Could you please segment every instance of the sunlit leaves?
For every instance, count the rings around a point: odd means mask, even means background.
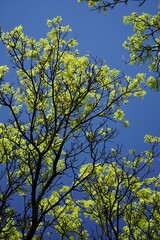
[[[147,143],[155,143],[158,142],[156,143],[160,142],[160,137],[156,136],[151,136],[153,135],[146,134],[144,138],[144,141]]]
[[[6,66],[0,66],[0,81],[4,75],[8,72],[9,68],[5,65]]]
[[[118,109],[114,114],[114,118],[120,121],[122,120],[124,116],[124,112],[122,110]]]
[[[2,81],[0,87],[0,103],[7,112],[8,122],[0,124],[0,160],[3,167],[0,180],[7,183],[3,188],[0,193],[5,202],[4,207],[8,209],[12,203],[12,198],[17,197],[23,204],[23,211],[16,210],[16,225],[11,221],[11,230],[17,229],[17,234],[22,234],[26,240],[37,239],[46,231],[51,236],[47,228],[51,228],[63,238],[74,239],[88,239],[89,233],[85,230],[80,210],[85,209],[85,215],[99,224],[105,215],[103,207],[104,202],[112,217],[116,218],[116,209],[121,206],[117,198],[121,198],[121,193],[125,192],[126,188],[135,193],[141,186],[139,178],[133,175],[142,162],[151,163],[153,158],[152,152],[146,152],[144,156],[135,157],[134,161],[131,163],[124,158],[122,168],[111,160],[118,158],[118,151],[114,147],[110,147],[110,143],[117,133],[113,126],[115,122],[120,121],[127,127],[130,123],[124,119],[125,114],[121,107],[122,104],[126,104],[133,97],[143,98],[145,94],[143,87],[146,75],[138,73],[135,77],[121,75],[119,70],[111,69],[101,61],[87,53],[82,56],[76,48],[78,44],[76,40],[67,36],[71,31],[69,26],[63,26],[61,16],[52,20],[48,20],[47,24],[50,29],[46,37],[38,40],[25,36],[20,25],[11,31],[1,33],[1,40],[8,50],[8,54],[17,75],[17,82],[8,83]],[[72,199],[73,190],[82,191],[89,197],[77,202]],[[8,70],[8,66],[0,66],[0,76],[3,80],[5,74]],[[12,219],[12,214],[8,216],[3,214],[4,222]],[[126,208],[124,195],[122,199],[122,209]],[[126,171],[127,166],[134,169]],[[151,78],[149,84],[154,84]],[[4,229],[8,226],[5,222]]]
[[[5,227],[1,230],[2,232],[1,231],[0,236],[3,240],[3,238],[6,238],[6,232],[8,233],[7,235],[8,239],[12,240],[19,239],[22,237],[22,236],[18,230],[14,227],[13,228],[14,224],[15,224],[13,219],[12,219],[8,220],[8,221]],[[2,221],[2,219],[0,219],[2,224],[3,224]]]
[[[97,4],[98,0],[89,0],[87,1],[89,6],[95,6]],[[84,2],[86,0],[78,0],[78,2]]]
[[[159,76],[159,53],[160,41],[159,37],[160,29],[160,14],[158,13],[157,15],[151,16],[150,14],[144,13],[143,14],[138,16],[138,14],[134,12],[129,16],[125,16],[124,19],[124,23],[127,24],[132,24],[133,26],[134,33],[132,36],[128,37],[128,40],[124,42],[123,46],[130,51],[130,62],[131,64],[135,64],[137,63],[141,64],[147,61],[148,67],[150,72],[155,72],[155,76],[157,80],[158,80]],[[148,84],[152,89],[157,89],[158,85],[158,81],[157,84],[154,83],[156,82],[153,77],[152,77],[148,79]]]
[[[127,4],[129,0],[78,0],[78,2],[87,2],[88,6],[93,8],[94,10],[103,11],[103,13],[107,13],[105,12],[109,9],[112,9],[119,5],[123,4],[127,5]],[[140,4],[137,5],[141,6],[147,1],[145,0],[140,0],[136,1]]]
[[[91,227],[94,237],[97,233],[98,228],[101,233],[96,237],[100,236],[104,239],[114,238],[118,235],[118,239],[129,239],[132,235],[138,238],[146,239],[150,237],[154,239],[158,239],[160,234],[159,229],[159,194],[159,189],[157,189],[156,184],[159,180],[155,177],[146,177],[150,164],[150,156],[146,157],[144,152],[144,156],[137,156],[132,159],[123,158],[120,160],[110,163],[102,165],[96,165],[94,170],[90,164],[83,166],[80,170],[80,174],[88,174],[93,170],[93,175],[82,184],[85,195],[85,199],[77,200],[77,206],[81,206],[81,211],[87,219],[87,221],[95,222],[97,227],[95,231],[95,229]],[[131,151],[130,156],[135,156],[135,152]],[[139,172],[143,170],[144,175]]]

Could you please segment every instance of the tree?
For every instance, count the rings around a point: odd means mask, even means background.
[[[94,174],[96,168],[107,163],[112,156],[108,155],[108,145],[111,139],[115,137],[118,129],[114,129],[112,122],[119,121],[128,127],[128,121],[124,119],[124,113],[120,107],[135,95],[143,99],[145,92],[142,86],[144,79],[144,74],[139,74],[134,78],[120,74],[118,70],[110,68],[90,55],[81,56],[76,48],[77,44],[76,39],[68,38],[68,34],[71,30],[69,26],[62,26],[60,17],[47,21],[48,27],[52,27],[46,38],[42,38],[38,41],[23,34],[21,25],[8,32],[1,31],[0,39],[7,49],[13,68],[16,72],[17,82],[5,82],[5,76],[10,68],[6,66],[0,66],[0,102],[2,110],[5,110],[8,119],[7,123],[0,123],[0,161],[1,165],[0,174],[1,185],[0,192],[0,239],[43,239],[50,238],[51,232],[57,231],[64,238],[74,239],[72,235],[68,236],[66,232],[62,233],[59,228],[61,220],[65,221],[64,213],[74,211],[73,217],[70,215],[70,226],[67,215],[66,224],[74,230],[82,232],[78,239],[85,239],[87,232],[81,230],[84,222],[78,218],[78,207],[75,208],[70,199],[74,191],[81,191],[84,187],[83,183]],[[14,200],[22,204],[17,210],[14,204]],[[84,164],[89,163],[89,168],[84,169]],[[73,227],[73,219],[76,220]]]
[[[131,24],[133,25],[134,33],[131,37],[128,37],[128,41],[125,41],[123,45],[125,48],[129,50],[130,54],[130,64],[134,64],[138,63],[141,64],[147,62],[150,73],[151,72],[156,74],[152,76],[148,79],[148,86],[149,86],[157,91],[159,87],[160,71],[160,18],[160,12],[157,13],[157,15],[151,16],[150,14],[144,13],[143,14],[139,16],[134,12],[129,16],[125,16],[124,19],[124,23],[127,24]]]
[[[124,16],[123,20],[124,24],[132,24],[134,33],[132,36],[128,37],[128,40],[124,42],[123,46],[128,50],[130,54],[130,58],[129,63],[132,64],[142,64],[147,63],[149,71],[153,73],[148,80],[147,85],[157,91],[159,87],[160,71],[159,67],[160,63],[159,57],[160,51],[160,23],[159,25],[160,19],[160,12],[153,16],[147,13],[143,13],[139,16],[135,11],[129,16]],[[90,0],[92,1],[87,1],[89,6],[93,7],[94,9],[99,11],[102,10],[105,12],[107,8],[114,8],[117,4],[122,3],[128,3],[128,0],[116,1],[111,2],[98,0],[99,1]],[[146,2],[141,0],[140,7]],[[80,2],[85,2],[82,0],[77,0]],[[157,5],[158,8],[158,2]]]
[[[0,67],[0,103],[8,118],[7,123],[0,123],[0,182],[0,239],[52,239],[56,237],[62,239],[160,239],[159,227],[160,217],[160,195],[159,191],[160,181],[160,175],[152,177],[153,164],[159,155],[157,148],[160,138],[149,135],[145,135],[145,142],[150,143],[150,149],[138,154],[134,150],[130,150],[128,155],[124,157],[119,146],[113,148],[111,141],[119,133],[113,123],[119,121],[126,127],[130,124],[124,117],[123,106],[133,97],[139,97],[143,99],[146,93],[143,87],[147,85],[152,88],[158,90],[159,80],[159,12],[155,17],[145,13],[140,16],[133,12],[130,16],[124,18],[124,23],[134,25],[134,33],[123,45],[130,51],[130,64],[147,62],[152,75],[146,80],[144,74],[137,74],[135,78],[121,74],[117,69],[111,69],[102,62],[88,54],[81,56],[77,49],[77,41],[73,38],[69,39],[68,34],[71,30],[68,26],[62,26],[60,17],[47,21],[48,27],[52,27],[46,38],[42,38],[38,41],[23,34],[21,25],[6,33],[1,30],[0,39],[6,47],[14,69],[17,75],[17,81],[6,82],[5,77],[9,69],[6,65]],[[87,1],[98,10],[115,7],[118,3],[128,3],[125,1]],[[14,201],[21,203],[17,210]],[[139,1],[141,5],[146,1]]]
[[[87,221],[91,221],[89,226],[93,226],[90,231],[87,231],[87,226],[83,226],[86,231],[86,239],[160,239],[160,227],[159,223],[160,219],[160,194],[159,190],[160,183],[159,179],[160,175],[156,176],[149,176],[153,165],[153,161],[156,157],[155,152],[155,148],[160,140],[160,138],[151,136],[147,134],[144,140],[152,145],[152,149],[137,155],[134,150],[130,150],[128,157],[123,157],[117,149],[112,149],[112,151],[106,158],[108,159],[107,163],[96,166],[90,178],[88,178],[81,184],[83,193],[85,193],[85,197],[80,196],[78,200],[74,200],[74,197],[70,197],[71,204],[77,207],[77,215],[81,220],[85,216]],[[154,16],[144,13],[140,16],[133,12],[130,16],[124,17],[124,23],[134,25],[134,34],[125,41],[124,47],[128,49],[130,53],[130,63],[133,64],[137,63],[141,64],[146,62],[152,75],[147,79],[147,85],[153,89],[158,91],[159,81],[159,34],[160,30],[159,25],[159,13]],[[65,225],[61,219],[58,226],[61,235],[65,232],[70,240],[69,236],[76,233]],[[82,167],[81,172],[86,171],[88,172],[92,170],[92,166],[88,164]],[[93,5],[96,8],[100,2],[88,1],[89,5]],[[70,213],[66,210],[64,213],[64,218]],[[82,239],[79,231],[76,239]],[[71,209],[71,215],[74,215],[74,211]]]
[[[109,9],[114,9],[117,5],[121,4],[125,4],[127,5],[129,1],[130,0],[78,0],[78,2],[87,2],[90,7],[92,7],[93,10],[96,10],[105,12]],[[139,3],[139,6],[141,6],[148,0],[133,0],[131,1],[135,1]]]
[[[134,151],[130,151],[128,156],[123,158],[118,152],[114,151],[108,156],[111,161],[106,164],[98,165],[95,167],[91,178],[87,178],[82,184],[82,190],[85,195],[85,197],[81,195],[79,199],[75,201],[73,197],[67,198],[71,207],[69,210],[66,208],[61,218],[59,219],[57,228],[62,236],[64,234],[70,239],[124,239],[159,239],[160,235],[159,221],[160,219],[160,213],[159,209],[160,205],[160,175],[157,177],[148,177],[151,170],[152,161],[155,156],[153,155],[155,144],[150,151],[146,151],[140,155],[136,155]],[[86,232],[86,238],[82,238],[81,235],[82,230],[78,232],[76,228],[69,224],[65,220],[70,218],[71,215],[73,223],[73,215],[78,223],[77,216],[79,217],[79,221],[85,217],[87,218],[87,223],[83,228],[83,232]],[[92,166],[88,164],[83,166],[80,172],[87,171],[88,172],[92,170]],[[88,231],[87,224],[89,225],[89,229]]]

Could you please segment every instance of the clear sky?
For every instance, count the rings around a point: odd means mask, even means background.
[[[124,26],[122,19],[124,15],[128,15],[132,12],[135,11],[139,13],[146,12],[153,14],[157,13],[158,0],[148,0],[140,9],[136,1],[130,1],[128,6],[120,5],[105,15],[99,13],[95,11],[90,11],[86,3],[78,3],[77,0],[29,0],[25,1],[19,0],[0,0],[0,24],[4,31],[8,31],[19,25],[23,26],[25,35],[32,36],[37,39],[44,37],[48,29],[46,23],[47,19],[52,19],[57,16],[62,16],[64,26],[70,24],[72,31],[71,36],[76,38],[79,43],[78,49],[82,55],[89,51],[92,55],[104,60],[109,67],[116,68],[133,77],[135,76],[137,72],[146,72],[148,75],[146,66],[129,66],[124,63],[123,58],[128,59],[128,55],[126,50],[122,46],[123,43],[132,32],[132,26]],[[120,133],[117,140],[120,144],[124,144],[125,150],[133,148],[140,152],[144,150],[146,147],[143,142],[144,135],[147,133],[160,136],[160,92],[148,91],[148,93],[143,101],[134,99],[124,108],[125,114],[131,125],[129,128],[125,129],[119,126],[120,128]],[[9,60],[6,56],[6,51],[0,42],[0,65],[9,64]],[[5,115],[2,108],[0,111],[0,121],[5,121]],[[15,76],[11,74],[8,80],[13,82]],[[159,162],[157,162],[155,166],[157,166],[156,171],[159,171]],[[21,202],[17,202],[17,206],[20,207]]]
[[[47,31],[46,20],[51,19],[59,15],[62,16],[64,25],[69,24],[73,30],[71,34],[72,37],[76,37],[79,44],[78,48],[82,56],[88,50],[92,55],[104,60],[109,67],[119,69],[129,75],[133,76],[138,72],[146,72],[147,70],[146,66],[137,67],[139,66],[127,66],[123,61],[123,56],[127,61],[128,57],[126,50],[122,46],[123,41],[132,33],[132,26],[125,26],[122,21],[123,16],[135,11],[139,13],[146,12],[153,14],[157,13],[158,0],[149,0],[139,9],[137,1],[131,1],[127,7],[124,5],[119,6],[105,15],[90,10],[85,3],[79,3],[75,0],[30,0],[26,1],[18,0],[0,0],[0,24],[5,32],[19,25],[24,26],[24,33],[29,36],[33,36],[37,39],[44,36]],[[154,92],[150,91],[143,101],[138,100],[134,100],[125,107],[126,118],[130,121],[131,125],[129,129],[122,129],[118,138],[119,142],[126,144],[126,148],[134,148],[140,151],[144,150],[143,139],[144,135],[147,133],[155,135],[160,135],[160,113],[159,108],[160,96],[160,92]],[[6,58],[4,49],[0,44],[0,64],[8,64],[8,59]],[[3,119],[3,111],[0,114],[1,119]]]

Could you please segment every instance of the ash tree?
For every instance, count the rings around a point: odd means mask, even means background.
[[[107,163],[96,165],[93,171],[92,164],[87,164],[82,167],[80,174],[92,172],[91,177],[86,179],[81,185],[82,186],[81,191],[84,193],[75,200],[73,196],[67,196],[66,201],[70,203],[70,208],[63,207],[65,210],[58,220],[57,229],[63,238],[64,235],[69,239],[101,239],[101,240],[116,239],[126,240],[131,239],[151,239],[158,240],[160,237],[160,226],[159,222],[160,218],[160,175],[156,176],[151,176],[153,160],[160,155],[155,150],[156,145],[155,141],[150,150],[145,151],[141,154],[137,154],[131,149],[127,157],[122,157],[121,152],[117,150],[112,151],[107,157]],[[78,219],[86,219],[82,229],[86,233],[85,238],[81,235],[82,230],[80,231],[70,223]]]
[[[57,228],[63,238],[64,234],[69,239],[102,239],[120,239],[124,240],[133,239],[151,239],[158,240],[160,237],[160,210],[160,174],[154,174],[154,164],[159,158],[159,152],[157,148],[160,141],[160,137],[146,134],[143,141],[150,144],[150,150],[137,154],[135,150],[131,149],[127,156],[123,156],[120,148],[114,149],[112,148],[110,152],[106,152],[103,158],[103,164],[99,164],[93,169],[92,164],[86,164],[81,167],[80,174],[92,172],[89,178],[85,179],[81,185],[81,191],[85,194],[76,199],[73,196],[67,196],[72,207],[71,211],[66,210],[59,220]],[[124,16],[124,24],[132,24],[134,28],[134,34],[127,39],[123,45],[130,53],[129,64],[148,64],[149,76],[146,80],[145,85],[157,91],[159,90],[159,52],[160,48],[159,39],[160,28],[159,23],[159,13],[153,16],[147,13],[143,13],[139,17],[137,13],[133,13],[129,16]],[[64,219],[70,219],[74,214],[81,219],[87,218],[82,228],[86,230],[86,238],[81,238],[81,233],[74,229]],[[95,6],[103,1],[88,1],[89,6]]]
[[[5,65],[0,67],[0,99],[1,111],[5,112],[7,121],[0,124],[0,239],[52,239],[58,234],[61,239],[89,239],[88,232],[84,227],[84,223],[79,210],[81,203],[81,210],[86,206],[86,202],[76,203],[73,198],[76,194],[84,192],[83,188],[90,182],[100,168],[105,171],[106,164],[113,161],[113,149],[110,150],[111,141],[118,133],[113,123],[119,120],[125,127],[129,126],[122,108],[132,97],[144,98],[145,92],[143,88],[144,74],[137,74],[135,78],[123,75],[116,69],[111,69],[100,61],[88,54],[81,56],[77,49],[77,41],[73,38],[69,38],[68,34],[71,30],[69,26],[62,26],[60,16],[52,20],[47,20],[47,26],[52,29],[47,33],[46,38],[41,38],[37,41],[33,38],[24,35],[21,25],[8,32],[1,31],[0,38],[2,43],[7,49],[7,53],[15,74],[8,75],[14,78],[6,81],[9,68]],[[86,214],[90,212],[87,208]]]
[[[105,14],[109,9],[113,9],[118,6],[123,4],[127,5],[131,2],[135,2],[138,3],[139,8],[140,7],[148,0],[78,0],[78,2],[85,2],[89,5],[88,6],[92,8],[92,10],[95,10],[101,12],[102,10]]]
[[[128,24],[133,25],[133,35],[129,36],[127,40],[123,43],[123,47],[127,49],[129,53],[130,57],[129,61],[125,61],[131,65],[136,64],[141,65],[145,63],[148,67],[149,72],[151,73],[148,79],[147,86],[155,90],[159,90],[160,68],[160,36],[159,38],[160,32],[160,14],[159,10],[158,1],[157,2],[157,14],[153,15],[143,12],[140,16],[136,12],[132,12],[130,16],[123,16],[123,23],[127,25]],[[105,13],[107,9],[112,9],[116,6],[118,6],[122,3],[127,3],[131,2],[128,0],[107,1],[97,0],[78,0],[78,2],[87,2],[88,6],[93,10],[99,11]],[[140,8],[146,1],[144,0],[139,2],[138,0]]]
[[[127,41],[124,42],[123,46],[129,51],[130,57],[129,62],[132,66],[134,64],[138,64],[140,65],[145,63],[148,65],[148,69],[150,73],[150,78],[148,78],[148,80],[147,85],[151,88],[155,90],[159,90],[160,78],[160,13],[159,11],[156,15],[152,15],[147,13],[143,13],[139,15],[135,12],[134,12],[129,16],[124,16],[124,24],[129,24],[133,25],[133,31],[134,31],[133,35],[128,37]]]

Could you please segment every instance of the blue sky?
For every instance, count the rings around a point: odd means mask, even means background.
[[[82,55],[89,51],[92,55],[104,60],[109,67],[116,68],[133,77],[135,76],[137,72],[147,72],[147,66],[129,66],[124,63],[123,58],[128,59],[128,55],[126,51],[122,46],[123,43],[132,32],[132,26],[124,26],[122,19],[124,15],[128,15],[132,12],[135,11],[139,13],[146,12],[153,14],[157,13],[158,0],[149,0],[140,8],[138,8],[138,3],[131,0],[129,6],[120,5],[112,11],[109,11],[106,16],[95,11],[91,11],[85,3],[79,3],[75,0],[30,0],[26,1],[18,0],[0,0],[0,24],[4,31],[11,30],[18,25],[22,25],[24,29],[24,33],[29,36],[32,36],[38,39],[45,36],[48,29],[46,25],[47,19],[52,19],[57,16],[62,16],[64,26],[65,25],[69,24],[73,30],[71,36],[76,38],[79,43],[78,49]],[[120,134],[117,139],[120,144],[124,144],[124,148],[126,149],[134,148],[139,152],[143,151],[146,147],[143,142],[143,138],[146,133],[160,136],[160,113],[159,109],[160,97],[160,92],[148,91],[148,93],[143,101],[134,99],[124,108],[127,120],[129,120],[131,125],[128,129],[120,128]],[[0,43],[0,65],[5,64],[9,65],[9,60],[6,56],[6,52]],[[0,121],[5,121],[3,109],[0,110]],[[10,74],[8,81],[14,81],[14,75]],[[156,162],[157,172],[159,169],[159,162]],[[16,205],[19,207],[21,202]]]
[[[71,36],[76,38],[79,43],[78,49],[82,55],[88,50],[92,55],[104,60],[109,67],[119,69],[129,75],[134,76],[138,72],[147,72],[146,66],[128,66],[123,62],[123,58],[128,59],[127,51],[123,49],[122,44],[127,37],[132,34],[132,26],[125,26],[122,21],[123,16],[135,11],[139,13],[146,12],[153,14],[157,13],[158,0],[149,0],[139,9],[137,1],[131,1],[127,7],[123,5],[119,6],[105,15],[90,10],[85,3],[79,3],[75,0],[47,0],[43,1],[33,0],[24,1],[18,0],[13,1],[1,0],[0,5],[1,12],[0,17],[0,24],[5,32],[19,25],[23,26],[25,34],[37,38],[44,37],[47,31],[46,20],[51,19],[59,15],[62,16],[63,22],[64,25],[69,24],[73,30]],[[134,148],[141,152],[144,149],[143,138],[146,133],[155,135],[159,135],[160,131],[160,114],[159,107],[160,93],[150,91],[143,101],[138,100],[134,100],[125,107],[126,118],[130,121],[131,125],[129,129],[122,129],[118,138],[119,142],[124,144],[128,148]],[[1,55],[0,60],[0,64],[8,64],[8,59],[6,58],[4,49],[0,44],[0,51]],[[0,113],[1,120],[3,118],[3,113]]]

